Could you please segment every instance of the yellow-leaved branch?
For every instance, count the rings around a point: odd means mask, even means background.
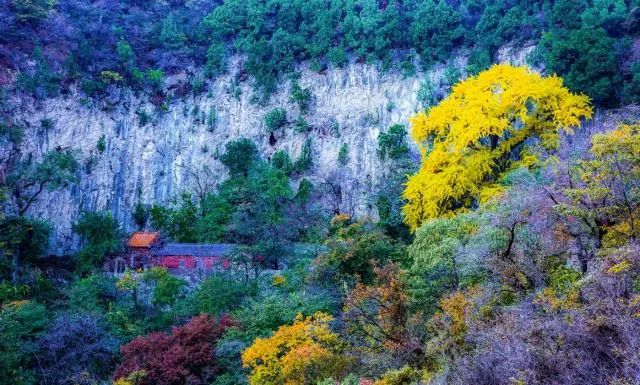
[[[525,142],[535,141],[548,150],[558,147],[560,131],[571,133],[573,128],[578,127],[582,119],[591,117],[592,111],[588,97],[571,93],[563,84],[562,79],[556,76],[545,77],[525,67],[516,67],[509,65],[495,65],[489,69],[454,86],[449,96],[427,112],[420,112],[411,119],[411,135],[421,149],[422,165],[418,172],[409,178],[402,196],[408,202],[403,208],[405,222],[415,231],[423,222],[434,218],[453,215],[466,210],[478,201],[487,199],[501,189],[497,180],[508,170],[521,166],[532,166],[536,160],[530,153],[523,153]]]

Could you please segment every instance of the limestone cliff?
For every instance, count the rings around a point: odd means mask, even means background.
[[[75,93],[37,103],[22,101],[16,112],[19,119],[29,123],[23,153],[37,156],[57,147],[78,149],[83,167],[78,183],[65,190],[45,194],[31,210],[31,214],[47,219],[54,225],[50,252],[61,255],[71,252],[76,244],[70,225],[82,210],[110,210],[127,231],[132,228],[131,210],[138,201],[145,203],[165,202],[185,190],[194,191],[198,181],[214,185],[225,177],[225,170],[219,160],[226,142],[241,137],[251,138],[258,145],[263,157],[268,159],[275,150],[286,150],[294,160],[308,137],[313,140],[314,166],[308,176],[317,183],[336,176],[342,187],[341,209],[360,215],[376,215],[369,199],[385,173],[377,155],[377,138],[379,133],[395,123],[407,124],[408,118],[421,108],[417,95],[421,84],[427,76],[437,85],[443,77],[445,66],[441,65],[407,78],[396,72],[381,72],[371,65],[352,64],[343,69],[332,69],[320,74],[301,68],[298,84],[313,91],[314,101],[305,118],[312,128],[308,133],[297,133],[292,125],[300,114],[296,105],[290,102],[289,82],[284,82],[265,106],[251,102],[252,91],[249,81],[234,82],[238,64],[235,58],[230,73],[205,86],[205,91],[196,96],[176,97],[162,108],[155,106],[146,98],[121,90],[112,90],[111,98],[100,101],[84,101]],[[289,124],[271,136],[263,123],[264,114],[275,106],[286,109]],[[348,144],[350,161],[344,167],[337,162],[338,152],[342,143]],[[501,58],[521,64],[528,50],[503,54]],[[50,118],[54,126],[45,130],[39,122]],[[169,85],[180,82],[180,74],[166,80]],[[214,109],[216,117],[215,125],[210,124],[209,116]],[[105,145],[103,152],[97,148],[102,137]],[[461,67],[465,64],[461,57],[454,65]],[[143,125],[147,113],[150,121]]]

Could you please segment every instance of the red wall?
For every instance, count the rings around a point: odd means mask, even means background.
[[[184,267],[188,269],[192,269],[196,268],[196,260],[203,260],[205,265],[205,269],[218,268],[228,269],[230,267],[230,263],[228,259],[215,256],[196,258],[192,256],[165,256],[161,257],[152,257],[152,266],[161,266],[170,269],[176,269],[180,267],[180,261],[184,261]]]

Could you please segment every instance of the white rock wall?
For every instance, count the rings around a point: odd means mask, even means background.
[[[416,94],[424,77],[429,76],[435,84],[443,75],[444,65],[407,79],[395,72],[382,73],[371,65],[353,64],[345,68],[316,73],[302,69],[299,84],[312,90],[315,100],[306,118],[314,130],[305,134],[293,131],[293,122],[299,115],[297,106],[289,101],[289,82],[283,83],[265,107],[251,103],[252,90],[248,82],[240,83],[241,95],[237,99],[232,93],[232,74],[216,79],[201,95],[177,100],[169,104],[167,112],[162,113],[149,102],[124,91],[116,104],[107,108],[88,105],[76,95],[46,101],[39,104],[24,102],[19,111],[19,118],[30,123],[22,151],[38,156],[57,147],[77,149],[81,155],[83,168],[79,183],[68,189],[44,194],[29,214],[47,218],[54,226],[50,252],[61,255],[73,251],[76,241],[70,228],[73,221],[82,210],[110,210],[128,231],[132,229],[131,210],[139,200],[145,203],[165,202],[185,190],[192,192],[195,184],[194,172],[203,176],[203,167],[208,167],[218,182],[225,178],[225,170],[218,158],[224,151],[224,143],[242,136],[254,140],[265,158],[280,149],[288,151],[294,161],[308,136],[313,139],[315,165],[309,176],[318,184],[339,169],[345,205],[359,215],[376,215],[369,198],[380,180],[383,168],[377,157],[377,136],[395,122],[407,125],[408,118],[420,109]],[[278,143],[271,147],[263,118],[265,113],[275,107],[285,107],[290,125],[275,134]],[[207,116],[211,107],[216,108],[218,119],[214,132],[207,131],[207,123],[197,123],[192,113],[196,107]],[[341,143],[348,143],[350,162],[344,167],[336,162]],[[151,113],[153,122],[141,127],[136,112],[140,108]],[[39,121],[44,118],[53,119],[54,127],[45,133]],[[97,143],[104,134],[107,149],[101,154],[97,149]],[[331,134],[330,127],[334,119],[339,125],[339,138]],[[512,57],[516,63],[524,61],[524,55],[501,54],[503,58]],[[455,65],[464,66],[464,59],[458,59]],[[90,171],[86,170],[91,158],[94,164]]]

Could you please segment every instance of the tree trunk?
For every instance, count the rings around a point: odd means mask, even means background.
[[[17,248],[14,253],[12,259],[12,282],[14,286],[18,284],[18,279],[19,259],[19,248]]]

